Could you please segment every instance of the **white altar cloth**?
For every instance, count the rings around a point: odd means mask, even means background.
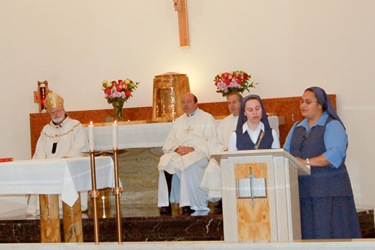
[[[162,147],[165,142],[169,132],[174,124],[172,123],[147,123],[143,124],[118,125],[118,149],[133,148],[139,148]],[[112,125],[108,126],[95,126],[94,131],[94,140],[95,150],[112,150],[113,141],[112,140]],[[88,129],[86,126],[85,130],[88,137]]]
[[[0,194],[61,194],[61,200],[72,207],[78,197],[78,191],[87,191],[92,189],[91,180],[91,176],[90,157],[83,157],[79,158],[50,159],[40,160],[28,160],[8,162],[0,164]],[[106,157],[95,157],[96,175],[96,185],[98,189],[110,187],[114,187],[114,166],[112,158],[108,156]]]
[[[159,147],[163,147],[168,135],[172,128],[173,124],[172,122],[167,123],[152,123],[140,124],[118,125],[118,149],[135,148],[142,148]],[[101,150],[105,151],[108,150],[112,150],[113,141],[112,140],[112,125],[108,126],[95,126],[94,131],[94,140],[95,150]],[[277,116],[268,117],[270,124],[271,128],[275,129],[279,133],[279,121]],[[85,129],[88,137],[88,129],[86,126]],[[218,120],[216,122],[218,123],[222,120]]]

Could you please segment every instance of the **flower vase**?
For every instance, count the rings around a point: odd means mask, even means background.
[[[123,119],[122,113],[123,109],[123,107],[125,100],[121,99],[119,100],[117,100],[113,102],[112,103],[115,113],[114,114],[114,119],[118,121],[122,121]]]

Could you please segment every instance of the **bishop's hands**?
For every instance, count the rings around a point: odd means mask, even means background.
[[[182,156],[194,151],[196,150],[192,147],[186,146],[180,146],[176,148],[175,151],[177,153]]]

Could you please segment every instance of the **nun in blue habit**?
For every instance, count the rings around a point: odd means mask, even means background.
[[[265,149],[276,148],[280,148],[280,144],[278,134],[276,130],[272,129],[269,123],[265,107],[261,99],[258,95],[251,94],[243,98],[241,102],[240,112],[238,118],[236,129],[231,135],[229,139],[229,146],[228,151],[249,150]]]
[[[294,124],[287,137],[283,148],[288,151],[302,163],[311,167],[311,175],[307,176],[299,176],[299,185],[302,239],[330,239],[361,238],[361,232],[357,215],[349,176],[345,165],[346,151],[348,143],[348,139],[345,127],[341,120],[335,111],[325,91],[319,87],[310,87],[304,91],[303,95],[300,102],[300,109],[304,119]]]

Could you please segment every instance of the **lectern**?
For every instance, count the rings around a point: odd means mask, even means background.
[[[226,152],[212,155],[220,164],[221,169],[222,187],[223,218],[224,228],[224,240],[231,242],[276,242],[297,240],[301,238],[300,216],[298,182],[298,175],[310,175],[310,168],[302,164],[286,151],[282,149],[268,149],[266,150],[251,150],[232,152]]]

